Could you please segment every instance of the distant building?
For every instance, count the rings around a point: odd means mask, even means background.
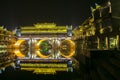
[[[91,7],[91,12],[92,16],[85,20],[81,26],[79,27],[77,31],[75,30],[73,31],[75,35],[79,33],[78,37],[75,39],[82,40],[84,41],[78,41],[83,43],[81,43],[81,48],[92,49],[112,49],[116,48],[119,49],[120,44],[120,40],[119,35],[120,37],[120,32],[119,25],[118,25],[114,23],[120,21],[118,20],[115,21],[112,16],[112,6],[110,1],[108,1],[100,5],[96,4],[95,3],[96,8]]]

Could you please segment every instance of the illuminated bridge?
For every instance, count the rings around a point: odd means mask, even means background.
[[[12,32],[8,31],[2,27],[0,27],[0,70],[1,76],[0,74],[1,79],[18,79],[22,80],[23,78],[28,79],[41,79],[48,80],[48,78],[54,80],[58,79],[61,80],[65,79],[68,80],[119,80],[120,78],[120,28],[119,21],[120,23],[119,17],[113,17],[112,14],[112,9],[110,1],[108,1],[103,4],[99,5],[95,4],[96,8],[91,8],[91,12],[92,16],[91,16],[87,19],[78,27],[72,30],[72,26],[57,26],[56,24],[52,23],[39,23],[35,24],[32,26],[22,26],[17,28]],[[10,74],[14,74],[15,75],[10,75]]]
[[[5,70],[6,68],[6,67],[10,66],[17,70],[20,70],[33,71],[33,73],[40,74],[57,74],[55,73],[61,71],[70,72],[68,71],[73,72],[76,66],[78,66],[79,65],[75,65],[78,63],[76,59],[74,58],[75,54],[75,45],[74,40],[73,42],[71,38],[72,34],[72,26],[56,26],[56,24],[52,23],[39,23],[32,26],[25,26],[18,28],[13,32],[15,33],[6,33],[5,35],[0,34],[3,36],[3,43],[2,41],[1,46],[1,57],[3,56],[3,59],[1,58],[1,63],[2,61],[1,68],[1,72]],[[2,29],[1,32],[3,31],[4,34],[5,30],[7,32],[6,30]],[[7,58],[9,60],[5,62],[4,62]],[[6,55],[5,59],[4,56],[4,55]],[[2,42],[4,45],[2,46]],[[8,43],[8,44],[6,43],[7,41]],[[6,42],[4,42],[5,41],[6,39]]]

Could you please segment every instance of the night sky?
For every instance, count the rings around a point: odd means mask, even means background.
[[[90,12],[90,6],[94,6],[94,3],[96,3],[100,4],[107,0],[13,0],[4,0],[0,2],[0,25],[3,26],[8,27],[6,28],[11,29],[18,26],[25,26],[32,25],[39,22],[41,23],[48,22],[53,22],[57,24],[58,25],[70,25],[77,26],[79,25],[86,19],[91,15]]]

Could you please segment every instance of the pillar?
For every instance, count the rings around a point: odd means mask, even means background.
[[[98,42],[97,48],[100,49],[100,39],[101,38],[97,37],[97,44]]]
[[[109,47],[108,42],[108,37],[105,37],[105,39],[106,49],[110,48]]]
[[[116,38],[116,48],[119,49],[119,45],[120,47],[119,43],[120,44],[119,40],[120,42],[119,37],[119,35],[117,35]]]

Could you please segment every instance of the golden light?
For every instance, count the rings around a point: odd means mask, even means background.
[[[24,56],[22,52],[21,54],[20,47],[20,45],[26,40],[19,40],[14,44],[15,50],[14,51],[15,55],[22,58],[26,56],[25,55]]]
[[[43,58],[47,58],[52,54],[47,55],[47,56],[41,53],[40,51],[40,47],[39,47],[42,42],[48,40],[46,39],[41,39],[43,40],[39,40],[36,44],[35,46],[36,48],[36,53],[39,57]]]
[[[73,41],[69,40],[65,40],[62,42],[68,42],[70,48],[69,55],[66,55],[60,50],[60,53],[63,57],[68,58],[72,57],[75,53],[75,43]],[[63,46],[61,44],[60,48]]]
[[[15,55],[19,57],[24,58],[26,56],[22,54],[19,49],[16,50],[14,50]]]

